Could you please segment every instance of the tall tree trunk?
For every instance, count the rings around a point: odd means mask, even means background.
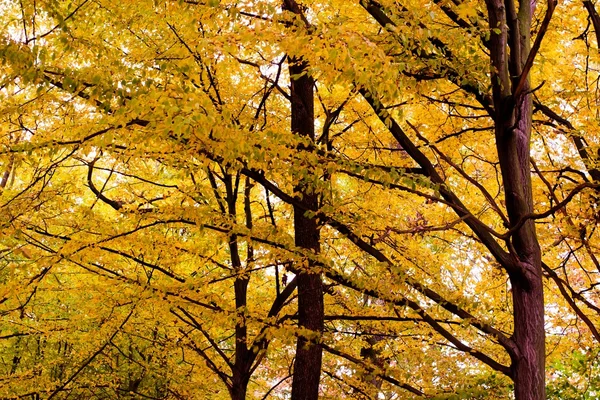
[[[529,61],[531,49],[530,36],[532,9],[530,1],[520,0],[517,13],[515,0],[487,0],[491,33],[490,54],[492,65],[492,79],[495,114],[495,139],[503,181],[506,206],[512,234],[507,246],[514,259],[510,277],[512,287],[514,322],[514,340],[519,351],[513,356],[511,368],[515,385],[515,396],[517,400],[545,400],[545,351],[544,306],[540,247],[537,238],[534,222],[530,219],[525,221],[524,217],[533,212],[533,203],[530,168],[530,150],[532,106],[528,75],[533,58]]]
[[[232,367],[230,394],[231,400],[245,400],[247,388],[250,377],[250,353],[248,348],[247,327],[245,318],[247,303],[247,292],[250,279],[242,263],[237,235],[232,234],[229,239],[229,247],[231,264],[236,273],[234,282],[235,304],[237,316],[235,330],[235,357]],[[227,208],[221,208],[222,212],[227,214],[235,222],[237,215],[237,204],[240,176],[235,174],[235,181],[232,175],[224,172],[224,184],[226,191],[225,201]],[[250,197],[250,183],[248,177],[245,182],[244,199],[245,222],[248,228],[252,229],[252,221],[249,207]],[[253,260],[253,248],[249,242],[247,252],[246,269]],[[216,186],[212,186],[216,193]]]
[[[512,247],[511,251],[516,257],[515,262],[519,264],[522,274],[510,275],[513,303],[514,333],[513,339],[518,348],[520,354],[514,358],[511,366],[515,384],[515,395],[517,400],[545,400],[545,350],[544,305],[541,265],[541,254],[533,221],[529,220],[513,234],[511,242]],[[533,206],[531,186],[531,177],[529,171],[529,136],[531,125],[531,100],[528,95],[517,103],[513,112],[517,117],[509,120],[517,124],[513,130],[506,122],[497,124],[496,131],[496,140],[502,173],[507,210],[511,226],[515,226],[520,223],[522,217],[533,212]]]
[[[236,325],[236,347],[235,360],[232,372],[232,387],[230,394],[232,400],[245,400],[248,385],[250,377],[250,371],[252,363],[254,359],[251,355],[247,341],[247,326],[245,318],[245,314],[247,305],[247,293],[249,281],[249,276],[242,266],[239,255],[239,250],[236,243],[235,250],[236,256],[232,257],[233,265],[237,263],[236,270],[239,274],[236,278],[234,284],[236,307],[238,314],[238,322]],[[253,186],[249,178],[246,177],[244,187],[244,210],[246,227],[251,230],[253,225],[250,203],[251,203],[250,194]],[[247,244],[246,269],[250,269],[254,260],[254,249],[250,240]]]
[[[298,322],[300,328],[312,331],[308,336],[301,332],[298,337],[292,387],[292,400],[316,400],[318,396],[322,357],[322,348],[318,342],[324,326],[323,284],[320,273],[314,272],[315,267],[314,262],[309,259],[303,265],[298,267]],[[306,64],[301,60],[291,59],[289,69],[291,80],[291,128],[294,133],[314,141],[315,137],[314,124],[314,108],[313,91],[314,81],[306,72]],[[316,219],[305,215],[304,209],[294,206],[295,245],[316,254],[320,249],[320,236]],[[300,182],[294,189],[306,209],[314,210],[318,209],[318,197],[314,190],[304,182]]]

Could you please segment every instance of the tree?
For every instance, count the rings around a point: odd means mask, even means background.
[[[545,378],[549,378],[549,395],[584,389],[565,386],[560,373],[593,362],[598,339],[597,256],[598,138],[592,135],[597,105],[591,82],[597,82],[596,53],[587,35],[598,19],[592,2],[568,10],[527,1],[377,2],[223,2],[24,2],[3,4],[2,72],[1,245],[2,312],[9,325],[2,328],[4,396],[148,396],[154,398],[259,398],[291,395],[294,400],[320,397],[393,398],[435,397],[545,399]]]

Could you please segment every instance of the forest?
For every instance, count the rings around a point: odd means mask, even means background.
[[[0,0],[0,399],[108,399],[322,400],[600,399],[600,4],[585,0]]]

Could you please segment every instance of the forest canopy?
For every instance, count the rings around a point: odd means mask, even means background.
[[[600,219],[600,16],[594,1],[518,0],[287,0],[115,1],[2,0],[0,8],[0,398],[5,399],[390,399],[592,399],[600,396],[600,241],[597,230]]]

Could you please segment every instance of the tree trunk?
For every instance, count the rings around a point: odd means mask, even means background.
[[[512,288],[514,327],[513,339],[519,350],[512,357],[511,369],[515,385],[515,396],[517,400],[545,400],[545,350],[544,305],[541,260],[541,254],[533,220],[522,219],[533,212],[533,202],[530,167],[530,149],[532,110],[527,61],[531,50],[530,35],[532,9],[530,1],[521,0],[517,12],[514,0],[487,0],[491,33],[490,42],[490,54],[492,65],[492,80],[495,117],[495,139],[503,181],[506,206],[510,227],[514,231],[508,244],[514,263],[505,267],[509,271]]]
[[[292,387],[292,400],[314,400],[318,398],[322,356],[322,349],[319,342],[324,323],[323,287],[320,273],[314,272],[315,267],[314,262],[309,259],[298,268],[298,322],[300,328],[312,331],[309,336],[302,332],[298,336]],[[306,64],[300,60],[291,59],[289,69],[291,80],[291,128],[294,133],[314,141],[315,137],[314,126],[314,107],[313,92],[314,80],[306,73]],[[295,242],[297,246],[316,254],[320,249],[320,236],[316,218],[306,216],[304,209],[294,206],[294,220]],[[295,188],[296,195],[300,198],[305,208],[315,211],[318,207],[318,197],[314,190],[304,182],[300,182]],[[299,151],[306,150],[299,147]]]
[[[511,242],[512,247],[511,252],[515,257],[515,261],[522,273],[510,275],[513,303],[514,332],[513,339],[520,353],[513,358],[511,367],[515,384],[515,396],[517,400],[545,400],[545,349],[544,304],[541,265],[541,253],[533,221],[529,220],[513,234]],[[529,160],[529,140],[531,124],[531,100],[528,94],[515,108],[519,110],[512,113],[518,117],[508,120],[515,123],[516,129],[499,123],[496,129],[496,139],[503,179],[507,210],[511,227],[517,226],[522,217],[533,212],[533,206]]]
[[[229,247],[231,264],[237,275],[234,281],[235,305],[236,309],[235,344],[235,357],[232,367],[231,385],[229,389],[231,400],[245,400],[247,388],[250,377],[250,370],[252,361],[249,356],[246,319],[247,295],[250,276],[246,272],[241,260],[238,238],[237,234],[232,234],[229,239]],[[239,175],[235,175],[235,181],[232,175],[224,173],[224,182],[226,193],[227,215],[235,221],[237,214],[236,210],[239,185]],[[249,179],[246,179],[244,193],[244,205],[246,228],[252,229],[252,220],[249,207],[250,186]],[[253,246],[248,242],[246,265],[247,269],[253,260]]]
[[[232,386],[230,390],[230,394],[231,400],[245,400],[246,396],[247,388],[249,380],[249,376],[241,373],[237,373],[234,371],[232,379]]]
[[[514,339],[520,354],[513,358],[512,368],[515,382],[515,395],[517,400],[540,400],[545,399],[544,379],[545,375],[545,350],[544,305],[541,265],[541,254],[533,221],[529,220],[513,234],[511,242],[512,247],[511,252],[515,257],[515,262],[522,274],[511,274],[510,279],[512,287],[514,327]],[[510,225],[513,227],[520,223],[522,217],[533,212],[533,206],[529,168],[529,132],[531,120],[531,100],[527,98],[517,105],[520,111],[518,120],[510,119],[517,124],[515,129],[497,123],[496,132],[496,141],[502,172],[505,196]]]

